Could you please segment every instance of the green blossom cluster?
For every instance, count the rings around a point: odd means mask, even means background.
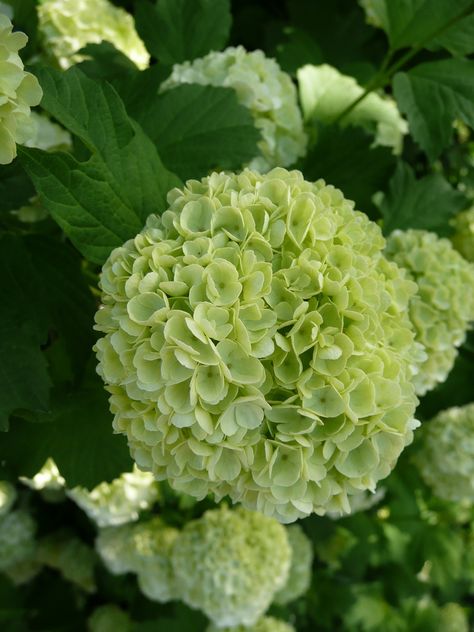
[[[21,482],[32,489],[39,491],[45,500],[49,502],[56,502],[64,500],[65,492],[65,480],[60,473],[53,459],[48,458],[42,468],[32,478],[20,477]]]
[[[173,66],[171,76],[162,84],[162,91],[187,83],[227,87],[234,89],[239,102],[250,110],[255,124],[262,137],[258,145],[261,155],[254,158],[248,167],[264,172],[276,166],[289,166],[305,153],[306,141],[301,115],[298,105],[296,89],[289,75],[281,70],[275,59],[267,58],[261,50],[248,52],[241,46],[228,48],[221,52],[212,52],[202,58]]]
[[[413,364],[422,354],[406,312],[417,286],[382,255],[384,240],[378,226],[353,208],[340,191],[322,181],[306,182],[300,172],[276,168],[264,176],[246,169],[240,174],[214,173],[200,181],[189,180],[183,190],[173,189],[168,195],[169,208],[161,218],[151,215],[143,232],[112,252],[100,275],[103,305],[96,315],[96,327],[106,335],[97,342],[98,371],[107,385],[115,430],[126,435],[136,463],[179,491],[201,498],[212,492],[289,523],[312,512],[349,511],[348,495],[376,486],[377,481],[388,475],[418,423],[413,417],[417,401],[411,381]]]
[[[295,628],[288,623],[273,617],[263,617],[254,624],[250,626],[241,625],[223,628],[221,627],[217,627],[212,624],[207,628],[206,632],[295,632]]]
[[[132,628],[132,622],[128,614],[119,607],[113,604],[106,604],[95,609],[90,617],[88,621],[88,628],[89,632],[130,632]]]
[[[32,517],[26,512],[22,510],[15,510],[0,516],[0,571],[4,571],[33,557],[36,545],[35,539],[36,525]]]
[[[145,596],[152,600],[166,602],[176,597],[176,592],[170,558],[172,549],[178,534],[178,530],[167,526],[158,517],[135,525],[128,524],[117,527],[109,527],[101,530],[96,540],[96,549],[104,562],[105,566],[114,574],[121,574],[129,572],[135,573],[138,578],[138,585]]]
[[[95,552],[90,547],[77,537],[65,531],[52,533],[40,540],[38,544],[37,560],[42,564],[56,570],[68,581],[75,584],[88,592],[94,592],[96,588],[94,573],[96,558]]]
[[[385,0],[358,0],[359,4],[364,11],[366,16],[366,22],[371,25],[377,28],[383,28],[383,25],[387,23],[386,7]]]
[[[455,407],[441,412],[432,420],[424,424],[421,431],[422,442],[420,450],[416,456],[417,465],[423,478],[437,496],[448,501],[461,501],[465,500],[474,502],[474,404],[470,404],[463,407]]]
[[[38,148],[47,151],[65,151],[72,148],[72,141],[70,133],[62,127],[52,121],[46,114],[33,111],[31,117],[35,125],[35,134],[23,144],[28,147]]]
[[[331,123],[359,97],[363,94],[364,90],[353,77],[341,74],[336,68],[326,64],[316,66],[308,64],[299,69],[297,73],[301,102],[305,120],[319,121],[323,123]],[[395,102],[389,97],[372,92],[345,116],[343,121],[344,125],[358,125],[375,134],[375,144],[391,147],[396,154],[402,153],[403,137],[408,131],[408,125],[401,115]]]
[[[39,29],[46,49],[57,61],[61,68],[65,69],[83,60],[83,56],[76,53],[88,44],[97,44],[103,41],[111,42],[120,52],[127,56],[141,69],[146,68],[149,63],[149,56],[142,41],[136,32],[133,17],[124,10],[115,6],[108,0],[40,0],[38,7]]]
[[[172,566],[180,598],[188,605],[201,610],[219,627],[242,625],[252,626],[265,613],[275,594],[286,582],[291,560],[291,551],[285,527],[272,518],[241,508],[231,510],[224,506],[216,510],[209,510],[200,519],[187,523],[177,538],[172,551]]]
[[[413,379],[417,393],[422,395],[446,379],[453,365],[458,352],[457,348],[464,342],[470,323],[474,318],[474,265],[466,261],[452,246],[449,240],[439,238],[436,234],[421,230],[412,230],[405,231],[395,230],[387,240],[386,255],[407,271],[408,275],[418,284],[418,291],[409,304],[410,318],[415,328],[417,340],[424,345],[427,353],[427,359],[421,366],[419,372]]]
[[[287,532],[288,541],[291,549],[291,563],[288,578],[285,584],[276,594],[274,598],[274,602],[283,605],[291,602],[305,594],[310,586],[313,560],[313,548],[311,542],[299,525],[295,524],[288,527]]]
[[[9,18],[4,14],[0,12],[0,164],[8,164],[16,157],[16,144],[25,142],[35,134],[35,126],[31,116],[31,107],[39,104],[42,96],[42,91],[36,78],[30,73],[24,71],[24,67],[18,51],[26,45],[28,38],[23,32],[12,32],[13,26]]]
[[[469,622],[465,610],[458,603],[448,603],[440,609],[440,616],[438,626],[439,632],[469,632]]]
[[[137,520],[141,511],[148,509],[158,500],[158,485],[150,472],[142,472],[135,466],[133,471],[125,473],[110,483],[103,482],[90,491],[84,488],[76,487],[66,492],[69,497],[100,527],[117,525]]]
[[[452,224],[454,229],[454,233],[451,238],[452,243],[455,249],[467,260],[474,263],[474,207],[472,207],[467,210],[459,214],[453,219]]]
[[[15,502],[17,497],[17,493],[13,485],[7,481],[0,481],[0,516],[7,514],[10,510]]]

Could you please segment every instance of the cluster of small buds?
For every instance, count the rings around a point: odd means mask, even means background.
[[[212,52],[202,58],[174,66],[170,76],[162,85],[162,90],[171,89],[179,85],[192,83],[233,88],[236,93],[239,102],[249,110],[261,135],[261,139],[258,145],[261,155],[254,158],[248,166],[263,173],[276,166],[286,167],[292,164],[305,153],[307,140],[305,135],[295,87],[289,75],[283,72],[276,61],[267,57],[259,50],[248,52],[241,46],[228,48],[221,52]]]
[[[96,327],[106,335],[97,342],[98,370],[109,390],[115,430],[127,436],[132,455],[141,469],[148,470],[175,489],[201,499],[210,492],[289,523],[312,512],[350,511],[349,496],[370,488],[391,472],[401,451],[412,439],[417,401],[411,379],[414,365],[425,357],[406,312],[417,287],[382,252],[385,243],[379,227],[352,206],[338,190],[322,181],[306,182],[300,172],[276,168],[264,176],[248,169],[239,174],[216,173],[168,193],[169,208],[162,217],[150,216],[143,232],[112,252],[101,273],[102,306],[96,314]]]

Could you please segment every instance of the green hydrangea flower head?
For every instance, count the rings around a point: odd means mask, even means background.
[[[17,494],[15,487],[11,483],[7,481],[0,481],[0,516],[7,514],[11,509],[16,500]]]
[[[52,458],[48,458],[42,468],[32,478],[20,477],[21,482],[32,489],[39,491],[44,500],[51,502],[59,502],[65,499],[65,480],[60,473],[56,464]]]
[[[170,76],[162,85],[161,90],[167,90],[182,84],[192,83],[232,88],[236,93],[238,101],[249,110],[261,135],[261,139],[258,145],[261,155],[254,158],[248,167],[264,173],[275,166],[289,166],[305,153],[307,141],[297,100],[297,92],[289,75],[283,72],[275,60],[267,57],[259,50],[248,52],[241,46],[228,48],[220,52],[213,51],[204,57],[193,61],[174,65]]]
[[[132,572],[134,565],[134,552],[132,546],[132,536],[134,527],[134,523],[127,523],[119,526],[107,527],[100,529],[95,542],[95,548],[105,566],[110,573],[117,575]]]
[[[464,258],[470,262],[474,262],[474,206],[462,212],[453,219],[452,223],[455,233],[451,236],[451,240],[454,247]]]
[[[388,20],[386,12],[386,0],[358,0],[359,4],[364,11],[366,16],[366,22],[372,26],[379,28],[383,28],[387,21]]]
[[[287,527],[287,535],[291,550],[291,563],[288,578],[285,584],[276,594],[274,598],[275,603],[284,605],[291,602],[305,594],[310,586],[313,558],[313,548],[311,542],[299,525],[295,524]]]
[[[22,510],[16,510],[0,516],[0,571],[3,571],[30,558],[34,555],[36,543],[35,539],[36,525],[32,517],[26,512]]]
[[[440,616],[438,626],[438,632],[469,632],[469,622],[465,611],[462,606],[456,603],[448,603],[440,609]]]
[[[10,20],[5,14],[0,12],[0,165],[11,163],[16,156],[16,145],[24,143],[35,135],[35,124],[31,117],[31,107],[38,105],[42,97],[42,91],[36,77],[30,73],[24,71],[24,65],[18,53],[26,44],[28,40],[27,36],[21,32],[12,32],[13,26]]]
[[[44,565],[57,570],[67,580],[83,589],[85,591],[91,593],[95,591],[96,587],[94,572],[96,557],[94,550],[78,538],[66,531],[61,531],[50,534],[39,541],[37,556],[38,561]]]
[[[39,29],[46,51],[54,57],[61,68],[66,69],[72,65],[84,60],[84,56],[77,54],[79,50],[83,48],[88,44],[98,44],[104,41],[110,42],[120,51],[129,58],[141,69],[148,67],[149,63],[149,55],[135,29],[134,19],[131,15],[108,0],[40,0],[38,7]]]
[[[410,229],[406,231],[395,230],[387,240],[386,255],[407,271],[409,277],[418,284],[419,290],[410,303],[410,317],[415,327],[417,340],[425,346],[427,358],[414,378],[414,383],[418,394],[422,395],[446,379],[453,366],[457,353],[457,348],[464,342],[469,325],[474,319],[474,265],[466,261],[452,246],[448,239],[440,238],[435,234],[427,231]]]
[[[406,311],[417,286],[381,254],[385,243],[378,226],[353,208],[340,191],[322,181],[307,183],[300,172],[278,168],[264,175],[246,169],[240,174],[216,173],[168,193],[169,208],[162,217],[150,216],[143,232],[112,252],[100,275],[103,305],[96,315],[96,327],[106,335],[97,342],[98,371],[107,385],[116,432],[126,434],[133,457],[141,469],[152,471],[159,480],[167,479],[173,488],[201,499],[211,492],[288,522],[315,512],[349,510],[348,495],[375,487],[378,480],[388,475],[417,424],[413,417],[417,401],[411,381],[413,364],[420,353]]]
[[[172,553],[172,565],[181,599],[188,605],[201,610],[219,627],[242,625],[253,625],[267,610],[275,594],[287,580],[291,558],[291,551],[285,527],[272,518],[240,507],[234,510],[222,505],[219,509],[207,511],[200,519],[187,523],[176,540]]]
[[[250,626],[240,625],[222,628],[223,627],[218,627],[212,624],[207,628],[206,632],[296,632],[294,627],[287,622],[271,617],[263,617],[254,624]]]
[[[132,472],[128,472],[109,483],[103,482],[90,491],[81,487],[76,487],[66,492],[69,497],[100,527],[113,526],[138,520],[141,511],[148,509],[158,500],[158,485],[150,472],[142,472],[135,466]]]
[[[416,455],[416,462],[423,478],[437,496],[448,501],[466,501],[474,502],[474,403],[461,407],[455,407],[442,411],[430,421],[424,424],[421,430],[421,446],[419,451]]]
[[[66,151],[72,148],[72,139],[70,133],[62,127],[54,122],[44,113],[38,113],[33,110],[31,117],[35,124],[35,134],[23,144],[28,147],[38,148],[48,152],[59,151]]]
[[[131,632],[132,628],[132,621],[127,613],[121,608],[113,604],[106,604],[95,609],[88,620],[88,628],[89,632]]]
[[[308,64],[300,68],[297,73],[301,102],[305,120],[312,121],[317,121],[327,124],[335,121],[340,114],[359,97],[363,94],[364,90],[353,77],[341,74],[336,68],[326,64],[317,66]],[[400,113],[394,100],[384,95],[372,92],[359,103],[343,120],[343,125],[358,125],[375,134],[375,145],[391,147],[395,154],[400,154],[402,149],[404,135],[409,131],[407,123]]]
[[[152,600],[164,603],[172,599],[176,598],[177,592],[174,582],[174,578],[171,563],[171,554],[173,546],[179,534],[178,530],[164,524],[160,518],[154,518],[150,520],[136,525],[131,534],[131,547],[132,555],[130,564],[131,570],[137,574],[139,587],[143,594]]]

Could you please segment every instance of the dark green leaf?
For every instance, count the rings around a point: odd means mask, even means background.
[[[152,142],[128,116],[118,95],[109,84],[96,82],[88,78],[76,67],[64,73],[50,69],[43,69],[38,74],[44,91],[43,106],[49,113],[80,139],[91,153],[91,158],[82,162],[66,153],[49,154],[40,150],[21,148],[22,162],[40,194],[42,202],[78,249],[93,262],[102,263],[113,249],[140,231],[150,213],[160,213],[166,208],[166,193],[179,183],[178,179],[165,169]]]
[[[14,162],[8,165],[4,165],[0,166],[0,212],[5,211],[15,210],[28,203],[30,197],[34,196],[35,190],[31,181],[21,166],[19,160],[15,160]]]
[[[425,63],[415,67],[407,73],[397,73],[393,80],[394,93],[400,109],[407,115],[412,135],[431,160],[435,159],[450,142],[453,134],[452,122],[456,119],[461,119],[471,127],[474,127],[474,61],[459,59],[450,59]]]
[[[0,460],[4,462],[8,470],[13,471],[18,475],[31,476],[38,472],[49,457],[53,458],[69,487],[80,485],[90,489],[103,481],[109,481],[124,472],[133,469],[125,439],[121,436],[113,434],[112,425],[112,417],[108,409],[107,396],[98,377],[94,381],[79,389],[68,393],[58,393],[52,400],[51,411],[40,418],[41,423],[34,423],[17,419],[3,439],[0,446]]]
[[[132,76],[140,72],[135,64],[124,54],[107,41],[104,41],[99,44],[89,44],[80,50],[80,54],[88,58],[77,66],[89,77],[95,79],[104,79],[110,82],[117,77]]]
[[[132,108],[131,113],[155,143],[166,166],[184,179],[203,176],[214,168],[227,169],[239,169],[241,165],[249,161],[259,153],[257,145],[260,135],[254,125],[252,117],[248,109],[238,103],[235,91],[229,88],[195,85],[183,85],[159,95],[151,94],[136,102],[136,111]]]
[[[430,174],[417,181],[413,171],[409,165],[400,161],[389,185],[389,189],[380,206],[384,220],[383,227],[384,233],[388,235],[394,230],[413,228],[433,231],[441,235],[449,234],[450,230],[449,224],[450,218],[466,206],[466,200],[463,194],[453,189],[444,177],[440,174]]]
[[[221,50],[227,42],[231,24],[230,4],[229,0],[160,0],[154,4],[148,0],[140,0],[136,7],[135,20],[137,29],[149,51],[153,55],[163,64],[170,65],[201,57],[213,50]]]
[[[284,71],[294,75],[299,68],[306,64],[320,65],[324,60],[322,52],[317,42],[306,31],[299,29],[291,28],[286,30],[286,40],[277,46],[277,60]]]
[[[369,214],[373,214],[374,207],[372,201],[374,193],[384,188],[387,180],[394,168],[395,160],[390,150],[384,147],[372,147],[373,137],[360,128],[350,127],[343,129],[334,126],[322,128],[319,132],[316,145],[307,155],[301,166],[306,179],[315,180],[322,178],[342,190],[346,198],[356,201],[356,208]]]

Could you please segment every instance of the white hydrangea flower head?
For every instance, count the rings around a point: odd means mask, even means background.
[[[33,110],[31,117],[35,125],[35,134],[23,144],[28,147],[38,148],[48,152],[57,151],[66,151],[72,148],[72,139],[70,133],[62,127],[54,122],[44,113],[38,113]]]
[[[40,471],[31,478],[23,477],[19,477],[21,482],[32,489],[40,492],[44,499],[50,502],[56,502],[64,500],[65,480],[60,473],[58,468],[53,459],[48,458]]]
[[[16,510],[0,516],[0,571],[4,571],[13,566],[33,557],[36,545],[35,539],[36,525],[32,517],[26,512],[22,510]]]
[[[285,584],[276,594],[274,598],[275,603],[284,605],[299,598],[307,592],[311,582],[312,566],[314,554],[311,542],[299,525],[295,524],[287,527],[287,535],[291,550],[291,563],[288,578]]]
[[[418,341],[424,345],[427,353],[427,360],[422,364],[418,373],[414,378],[415,389],[421,396],[446,379],[453,366],[458,353],[457,348],[464,342],[469,325],[474,319],[474,265],[468,262],[455,250],[448,239],[440,238],[435,234],[427,231],[410,229],[406,231],[396,230],[387,239],[386,255],[407,271],[409,277],[418,284],[419,290],[410,302],[410,317],[414,325]]]
[[[218,627],[212,624],[207,628],[206,632],[296,632],[294,627],[287,622],[271,617],[263,617],[254,624],[250,626],[240,625],[222,628],[223,627]]]
[[[222,505],[219,509],[207,511],[200,519],[187,523],[176,540],[171,556],[176,585],[179,589],[181,599],[189,606],[202,610],[214,624],[220,627],[240,625],[253,625],[267,610],[276,591],[280,589],[287,580],[291,558],[291,551],[285,527],[272,518],[239,507],[233,511]]]
[[[96,556],[93,550],[86,544],[78,538],[66,532],[57,532],[49,535],[40,540],[38,546],[37,558],[39,562],[56,570],[67,580],[75,584],[80,587],[85,591],[91,593],[95,591],[96,587],[94,573],[94,569],[96,561]]]
[[[163,603],[174,599],[177,595],[171,563],[171,551],[180,531],[176,529],[165,525],[160,518],[154,518],[136,525],[131,533],[131,547],[132,555],[130,564],[131,570],[137,574],[139,587],[143,594],[152,600]]]
[[[113,574],[124,574],[132,571],[134,567],[134,552],[132,546],[132,536],[134,525],[133,523],[127,523],[122,525],[113,527],[107,527],[100,529],[95,542],[95,546],[96,550],[109,572]]]
[[[5,15],[11,20],[13,20],[14,13],[13,8],[10,4],[7,4],[3,2],[0,2],[0,14],[4,14]]]
[[[128,614],[121,608],[113,604],[106,604],[95,609],[88,620],[88,632],[131,632],[132,628],[132,622]]]
[[[149,55],[136,31],[133,17],[123,9],[115,6],[108,0],[40,0],[38,7],[39,29],[46,49],[57,61],[61,68],[66,69],[85,58],[76,53],[88,44],[98,44],[104,41],[110,42],[120,51],[134,62],[141,70],[149,66]]]
[[[377,481],[388,475],[418,423],[413,417],[417,401],[411,381],[412,364],[420,352],[406,311],[417,286],[381,254],[385,243],[378,226],[353,208],[340,191],[322,181],[307,183],[300,172],[278,168],[265,175],[245,169],[241,174],[215,173],[199,181],[189,180],[183,190],[173,189],[168,195],[169,208],[161,218],[151,215],[142,233],[112,252],[101,273],[103,305],[96,315],[97,328],[106,335],[97,342],[98,371],[106,383],[116,431],[127,435],[131,453],[141,469],[150,469],[159,480],[167,479],[172,487],[202,500],[209,492],[289,522],[314,512],[349,510],[348,495],[376,486]]]
[[[474,502],[474,403],[461,407],[454,407],[441,412],[430,421],[424,424],[421,430],[421,446],[419,451],[416,455],[416,462],[423,478],[437,496],[447,501],[467,501]]]
[[[297,72],[301,102],[305,120],[313,120],[328,124],[336,120],[339,115],[359,97],[363,94],[364,90],[353,77],[341,74],[336,68],[326,64],[317,66],[308,64],[300,68]],[[387,96],[373,92],[368,95],[340,122],[344,125],[358,125],[375,134],[375,145],[391,147],[395,154],[400,154],[402,149],[404,135],[408,133],[408,124],[400,113],[394,100]]]
[[[451,240],[454,247],[464,258],[470,262],[474,262],[474,206],[462,212],[453,219],[452,223],[455,233],[451,236]]]
[[[100,527],[119,525],[138,520],[141,511],[148,509],[158,500],[158,485],[150,472],[142,472],[135,466],[132,472],[128,472],[109,483],[103,482],[90,491],[81,487],[76,487],[66,492],[69,497]]]
[[[232,88],[236,92],[238,101],[249,110],[262,137],[258,145],[261,155],[252,160],[249,167],[263,173],[276,166],[289,166],[305,154],[307,139],[303,129],[303,123],[297,100],[296,89],[289,75],[283,72],[275,60],[267,57],[259,50],[248,52],[241,46],[228,48],[220,52],[214,51],[202,58],[174,65],[170,76],[162,85],[161,90],[167,90],[182,84],[192,83]]]
[[[18,53],[26,44],[28,40],[27,36],[21,32],[12,32],[13,26],[10,20],[5,14],[0,12],[0,164],[10,164],[16,156],[16,145],[24,143],[35,134],[35,124],[31,117],[31,107],[38,105],[42,97],[42,90],[35,76],[30,73],[24,71],[24,65]]]
[[[438,626],[439,632],[469,632],[469,621],[466,612],[462,606],[452,602],[447,604],[440,609],[440,614]]]
[[[11,509],[17,498],[17,493],[15,487],[10,482],[6,481],[0,481],[0,516],[7,514]]]

